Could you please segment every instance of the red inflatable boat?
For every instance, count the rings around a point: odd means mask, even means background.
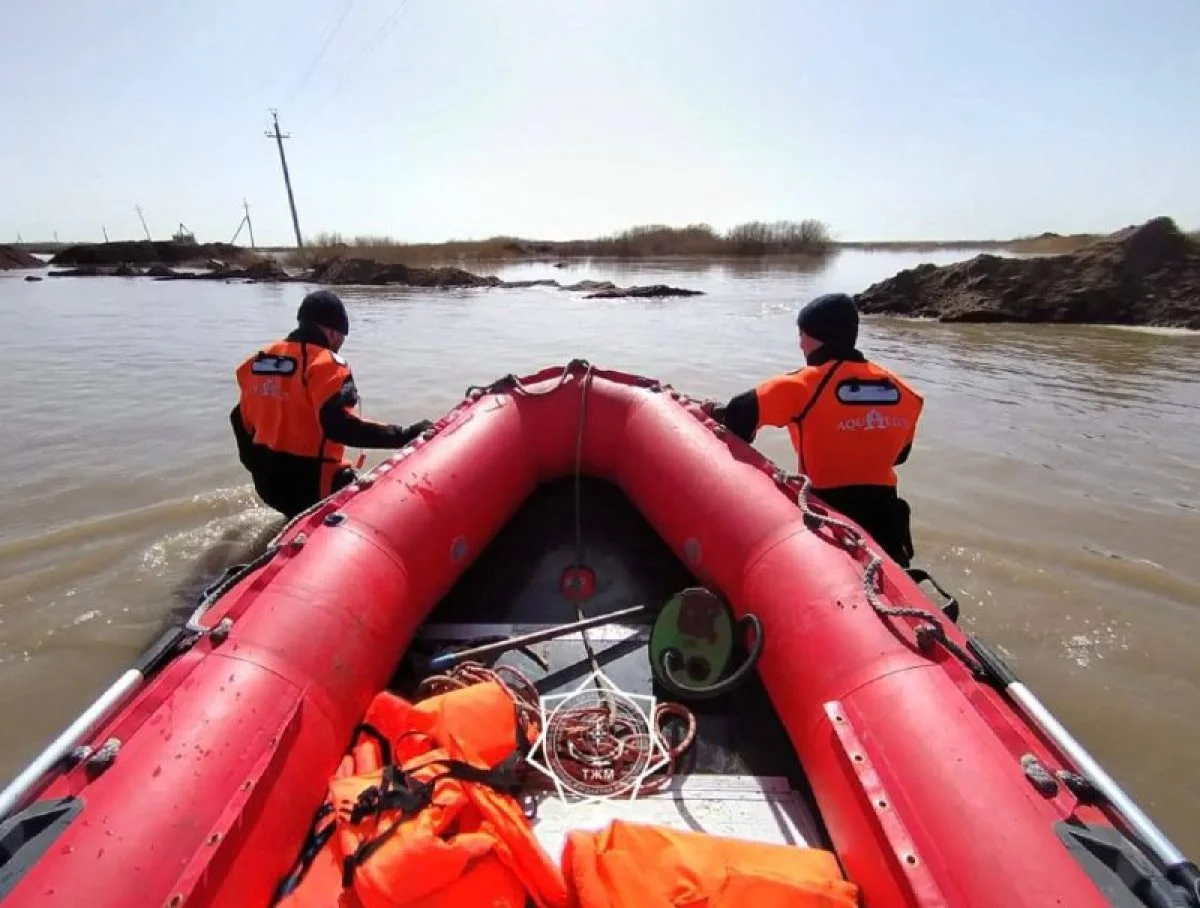
[[[533,831],[554,860],[568,831],[618,818],[832,853],[864,905],[991,908],[1195,905],[1198,873],[987,647],[956,628],[956,605],[925,598],[918,580],[882,555],[856,526],[807,495],[807,486],[713,423],[698,402],[660,382],[576,363],[474,389],[424,437],[285,527],[260,558],[231,572],[208,592],[187,626],[171,630],[0,795],[0,900],[7,906],[267,906],[298,863],[333,774],[372,699],[465,658],[522,668],[544,697],[571,695],[597,668],[620,692],[670,702],[696,720],[663,787],[637,797],[563,797],[544,784]],[[588,616],[589,636],[555,628]]]

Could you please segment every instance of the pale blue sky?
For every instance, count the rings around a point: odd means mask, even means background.
[[[133,205],[141,203],[154,234],[164,236],[183,220],[204,240],[229,240],[248,196],[259,244],[291,242],[291,229],[276,149],[264,136],[270,107],[279,107],[303,232],[386,233],[405,240],[476,238],[501,233],[548,238],[590,237],[639,223],[708,222],[721,229],[741,220],[817,217],[845,239],[1002,237],[1031,232],[1109,230],[1165,213],[1187,228],[1200,228],[1200,0],[470,0],[0,0],[0,238],[99,239],[102,223],[114,239],[141,236]]]

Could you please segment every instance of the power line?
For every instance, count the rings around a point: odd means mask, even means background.
[[[315,72],[333,40],[340,30],[356,0],[346,0],[342,7],[338,17],[315,56],[306,69],[288,97],[288,102],[294,99]]]
[[[407,9],[410,0],[401,0],[400,4],[388,18],[378,28],[372,38],[360,53],[360,57],[357,64],[352,69],[326,98],[310,111],[310,115],[314,115],[328,105],[354,77],[362,68],[375,50],[398,21],[403,12]]]

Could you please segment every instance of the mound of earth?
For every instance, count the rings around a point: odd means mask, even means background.
[[[563,286],[560,288],[567,291],[579,291],[598,292],[619,289],[611,282],[605,281],[583,280],[574,284]]]
[[[7,270],[37,268],[45,267],[45,262],[33,255],[21,249],[6,245],[0,245],[0,270]]]
[[[568,291],[588,291],[588,298],[692,296],[701,292],[659,285],[621,288],[609,282],[584,281],[564,286],[551,279],[528,280],[506,282],[495,276],[480,276],[458,268],[448,267],[419,268],[398,264],[383,264],[367,258],[337,257],[316,264],[302,279],[307,282],[335,285],[400,285],[416,287],[484,287],[507,288],[554,287]]]
[[[178,272],[164,266],[153,266],[145,274],[162,281],[173,280],[227,281],[240,280],[256,283],[275,283],[296,280],[280,267],[276,262],[269,260],[259,260],[244,268],[230,267],[214,262],[209,264],[210,270],[199,272]]]
[[[1200,328],[1200,244],[1183,234],[1170,218],[1162,217],[1114,233],[1069,254],[1020,259],[984,254],[965,262],[940,267],[928,264],[900,272],[856,295],[860,312],[934,318],[948,322],[1043,322]]]
[[[317,264],[305,279],[312,282],[334,285],[383,285],[388,284],[421,287],[487,287],[502,286],[503,282],[497,277],[476,275],[461,269],[448,267],[416,268],[398,264],[382,264],[369,259],[339,257]]]
[[[203,265],[214,259],[225,263],[249,265],[260,260],[260,256],[248,249],[223,243],[202,244],[173,242],[132,241],[74,245],[63,250],[52,258],[50,264],[83,267],[87,266],[146,265]]]
[[[703,291],[692,290],[672,287],[665,285],[659,284],[657,285],[635,286],[626,288],[612,287],[585,295],[584,299],[641,298],[682,297],[703,295]]]
[[[214,270],[202,272],[177,271],[163,264],[156,264],[144,269],[125,263],[115,266],[85,265],[73,268],[49,271],[49,277],[145,277],[163,281],[190,280],[224,281],[243,280],[255,283],[268,283],[297,281],[272,260],[255,261],[246,268],[222,266]]]

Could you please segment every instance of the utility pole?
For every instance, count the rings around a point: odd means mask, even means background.
[[[251,249],[255,249],[256,247],[253,231],[252,223],[250,215],[248,203],[244,197],[243,200],[243,204],[245,215],[245,219],[249,234]]]
[[[108,234],[107,235],[106,225],[102,225],[102,232],[104,236],[105,244],[110,242]]]
[[[276,109],[271,109],[273,120],[273,132],[267,132],[266,137],[276,139],[279,152],[292,218],[296,240],[297,248],[303,248],[303,243],[288,169],[282,140],[291,136],[281,133],[278,121],[278,115]]]
[[[253,233],[252,223],[250,217],[248,204],[244,197],[243,204],[245,214],[240,221],[237,229],[230,242],[230,246],[236,244],[237,239],[244,227],[249,227],[250,243],[252,249],[256,248]]]
[[[147,240],[151,241],[152,239],[144,218],[140,204],[137,204],[135,208],[143,227]]]

